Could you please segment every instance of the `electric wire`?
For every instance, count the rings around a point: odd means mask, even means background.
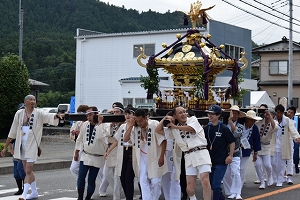
[[[224,0],[221,0],[228,4],[236,8],[248,13],[249,14],[256,16],[256,17],[268,22],[280,27],[288,30],[290,29],[286,27],[271,21],[264,18],[260,16],[250,12],[240,7],[233,4],[228,1]],[[291,30],[291,31],[295,32],[296,33],[300,34],[300,32],[295,30]]]
[[[271,7],[257,0],[254,0],[255,2],[260,4],[272,10],[273,11],[274,11],[283,15],[287,17],[291,17],[290,16],[286,14],[279,11],[278,10]],[[291,18],[294,20],[300,22],[300,20],[299,20],[295,18]]]
[[[238,1],[244,2],[243,3],[255,8],[268,14],[272,16],[280,19],[281,20],[288,22],[290,22],[290,20],[285,19],[271,13],[267,11],[257,7],[245,1],[241,0]],[[292,22],[294,25],[300,26],[300,24]]]

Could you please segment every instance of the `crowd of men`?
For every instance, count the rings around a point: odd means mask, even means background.
[[[158,200],[162,194],[166,200],[196,199],[195,192],[197,177],[201,181],[203,200],[224,200],[226,195],[228,199],[242,199],[242,187],[244,182],[249,159],[252,155],[260,189],[273,186],[282,187],[283,183],[293,184],[291,178],[293,174],[293,162],[295,166],[295,170],[298,174],[300,136],[292,119],[296,112],[295,107],[290,107],[287,112],[287,116],[284,115],[285,108],[281,105],[277,105],[274,110],[261,105],[265,110],[262,116],[258,116],[252,109],[245,113],[236,106],[231,107],[227,125],[221,122],[222,108],[217,105],[212,105],[206,111],[209,121],[207,125],[201,126],[196,117],[191,113],[187,113],[184,107],[177,106],[159,121],[149,119],[145,110],[141,109],[136,109],[131,106],[124,107],[121,102],[115,102],[109,112],[116,115],[125,115],[125,122],[103,123],[104,116],[99,113],[96,106],[79,105],[77,112],[86,114],[87,120],[74,122],[70,130],[70,138],[76,142],[73,160],[70,169],[77,182],[78,200],[91,199],[95,191],[97,176],[100,180],[99,196],[104,197],[108,186],[113,188],[113,200],[120,200],[122,188],[127,199],[132,200],[134,195],[134,179],[138,179],[142,200]],[[41,112],[35,108],[35,97],[29,94],[24,100],[25,108],[17,111],[3,151],[0,155],[4,156],[7,147],[14,139],[14,158],[22,160],[25,172],[24,185],[17,193],[22,194],[19,200],[34,199],[38,196],[34,174],[32,169],[38,155],[43,123],[57,125],[60,115]],[[27,194],[30,187],[32,192],[28,197]],[[18,186],[23,182],[17,181]]]

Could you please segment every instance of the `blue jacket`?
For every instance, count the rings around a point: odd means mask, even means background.
[[[242,157],[249,157],[251,153],[252,150],[254,150],[254,152],[257,152],[261,150],[261,146],[259,130],[257,126],[257,125],[254,124],[252,128],[252,133],[249,139],[248,140],[249,143],[251,147],[251,149],[246,149],[242,148]]]

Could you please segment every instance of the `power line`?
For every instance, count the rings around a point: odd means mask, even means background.
[[[250,6],[255,8],[268,14],[272,16],[280,19],[287,22],[291,22],[289,20],[282,18],[281,18],[278,16],[266,11],[251,4],[245,1],[241,0],[238,0]],[[292,24],[300,26],[300,24],[294,23]]]
[[[253,0],[256,2],[272,10],[273,11],[277,12],[287,17],[291,17],[290,16],[277,10],[278,9],[275,9],[265,4],[264,4],[261,2],[257,0]],[[295,18],[292,19],[299,22],[300,22],[300,20],[299,20]],[[284,4],[287,5],[287,4],[288,3]]]
[[[268,22],[278,26],[285,29],[289,30],[291,29],[288,28],[283,26],[271,21],[264,18],[248,11],[231,3],[225,0],[221,0],[228,4],[247,13],[252,15],[256,16],[256,17]],[[292,31],[296,33],[300,34],[300,32],[295,30],[291,30]]]
[[[264,41],[266,41],[262,43],[264,43],[267,42],[274,33],[276,29],[276,27],[274,27],[274,29],[270,32],[272,33],[267,36],[269,36],[268,39],[265,40],[265,38],[267,38],[266,36],[263,40],[262,38],[260,41],[257,42]],[[252,38],[258,35],[270,27],[274,25],[272,24],[269,25],[269,26],[262,31],[257,34],[254,36],[252,36]],[[280,20],[278,19],[277,19],[276,23]]]

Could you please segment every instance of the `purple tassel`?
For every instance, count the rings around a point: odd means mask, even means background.
[[[187,26],[188,24],[188,19],[186,13],[183,18],[184,18],[184,26]]]
[[[206,15],[204,13],[202,16],[202,25],[205,26],[206,26],[208,22],[207,23]]]
[[[153,99],[153,94],[152,94],[148,92],[147,93],[147,99]]]

